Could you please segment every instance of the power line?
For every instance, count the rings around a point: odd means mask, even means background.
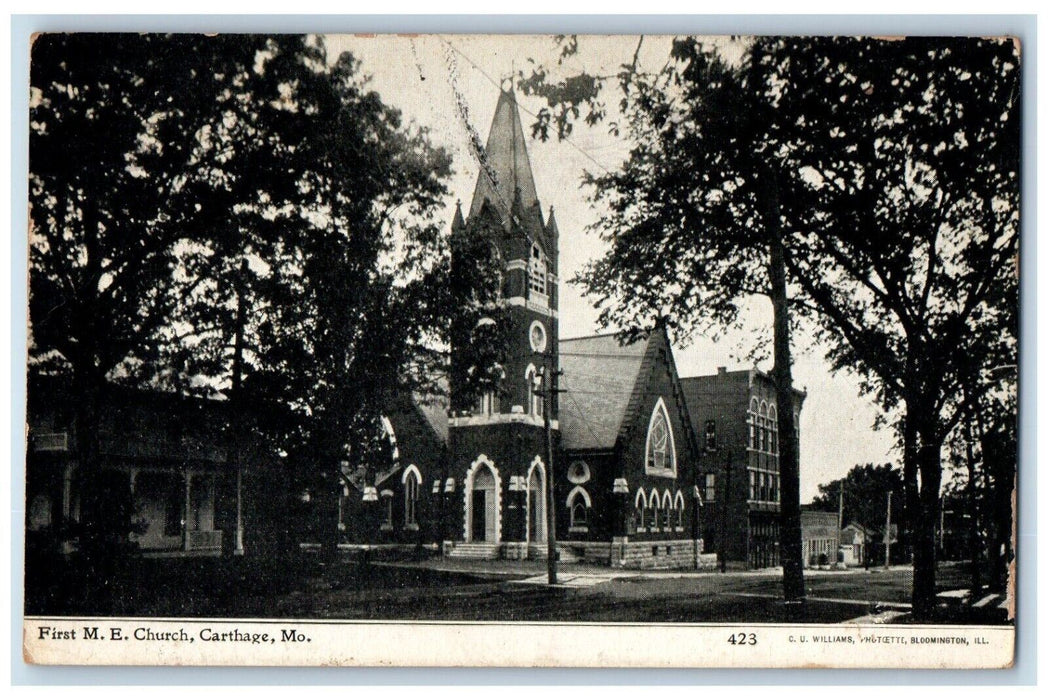
[[[446,39],[442,37],[437,37],[444,43],[455,52],[461,56],[492,84],[501,90],[501,83],[497,81],[485,71],[468,56]],[[606,173],[610,172],[607,168],[586,151],[575,143],[569,138],[565,136],[560,139],[576,150],[604,172]],[[531,111],[518,102],[516,103],[518,108],[534,118],[538,119],[539,115]]]

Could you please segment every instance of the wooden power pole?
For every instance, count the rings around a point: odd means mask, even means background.
[[[887,494],[887,505],[885,527],[884,537],[885,553],[885,561],[884,568],[887,570],[890,566],[890,548],[891,536],[890,532],[891,520],[891,491],[889,490]]]
[[[557,582],[556,515],[554,480],[554,454],[551,421],[551,415],[553,408],[553,396],[556,391],[553,386],[553,378],[556,371],[552,367],[552,352],[547,357],[547,365],[540,370],[541,374],[542,385],[539,392],[543,399],[544,408],[543,412],[547,457],[546,488],[547,554],[547,562],[548,584],[554,586]]]

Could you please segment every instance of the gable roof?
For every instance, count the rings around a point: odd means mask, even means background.
[[[446,446],[448,442],[448,415],[446,402],[435,399],[426,399],[416,396],[415,404],[436,438],[441,444]]]
[[[625,421],[630,401],[637,389],[638,377],[651,337],[622,346],[614,334],[559,340],[559,366],[563,374],[560,382],[559,421],[563,447],[567,449],[589,450],[614,448]]]
[[[679,414],[684,432],[678,446],[694,455],[698,455],[698,445],[676,368],[666,327],[661,324],[646,337],[631,343],[620,344],[615,334],[561,340],[559,347],[562,397],[559,406],[560,427],[563,445],[566,449],[587,450],[610,450],[635,427],[637,415],[644,409],[653,373],[664,364],[673,384],[672,394],[666,396],[667,408],[675,408]]]

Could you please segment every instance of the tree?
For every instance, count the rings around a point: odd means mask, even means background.
[[[772,38],[753,39],[742,61],[734,63],[693,37],[674,39],[666,67],[656,74],[645,74],[638,69],[639,43],[632,64],[624,65],[617,77],[626,124],[612,127],[625,129],[633,144],[629,158],[618,171],[587,177],[597,203],[605,204],[614,215],[597,226],[611,248],[604,258],[591,265],[578,279],[603,307],[600,323],[620,325],[632,336],[663,315],[679,337],[688,337],[698,329],[734,324],[743,298],[755,294],[770,298],[773,310],[773,378],[779,407],[781,433],[796,436],[790,347],[791,303],[787,287],[786,238],[790,231],[788,203],[795,187],[792,139],[797,115],[779,109],[781,86],[773,81],[782,41]],[[544,137],[552,123],[565,136],[585,103],[590,107],[585,121],[594,123],[606,117],[599,95],[608,77],[581,74],[555,83],[541,67],[523,81],[524,91],[544,96],[555,111],[542,110],[534,131]],[[780,539],[784,598],[788,603],[805,599],[800,525],[799,444],[794,438],[780,443],[779,467],[781,483]]]
[[[876,464],[855,465],[844,478],[818,485],[819,493],[812,501],[812,507],[818,510],[837,512],[840,504],[840,496],[843,488],[843,525],[853,521],[868,529],[882,530],[887,520],[888,498],[889,493],[893,504],[893,518],[899,526],[900,534],[907,526],[905,522],[898,522],[899,514],[898,508],[903,502],[903,484],[901,474],[892,464],[877,465]]]
[[[928,617],[935,603],[934,531],[940,483],[942,442],[964,410],[963,385],[972,385],[1001,352],[1014,358],[1014,343],[993,340],[1010,334],[1007,313],[1016,306],[1013,264],[1018,235],[1018,61],[1012,42],[991,40],[813,38],[791,39],[764,37],[749,41],[742,61],[732,64],[697,39],[675,39],[667,67],[647,77],[632,62],[618,74],[626,129],[636,145],[620,171],[592,178],[596,200],[606,202],[614,215],[605,232],[613,249],[581,278],[606,307],[601,320],[634,326],[655,311],[671,314],[690,331],[698,319],[721,325],[734,320],[740,297],[763,292],[773,298],[776,367],[788,368],[787,281],[793,290],[792,309],[817,325],[834,367],[856,369],[867,381],[865,387],[887,408],[904,405],[906,415],[900,426],[908,518],[916,525],[914,607],[917,617]],[[557,104],[553,112],[540,113],[537,129],[573,122],[588,103],[588,122],[604,116],[598,97],[606,77],[581,75],[556,84],[541,70],[524,83]],[[793,504],[784,476],[784,530]]]
[[[364,465],[372,486],[378,463],[384,460],[380,421],[397,396],[434,387],[434,371],[443,371],[444,356],[434,346],[444,325],[442,298],[426,296],[445,275],[447,250],[436,218],[451,165],[445,151],[431,147],[424,131],[403,126],[401,115],[370,89],[357,61],[348,52],[332,60],[321,40],[274,57],[274,80],[284,87],[281,138],[288,146],[287,175],[295,185],[295,196],[280,203],[291,220],[279,231],[279,242],[262,261],[268,269],[256,286],[266,312],[259,317],[253,349],[258,367],[245,380],[245,392],[281,408],[281,418],[266,425],[272,439],[288,454],[296,455],[297,479],[313,486],[323,511],[322,545],[331,554],[337,542],[337,502],[348,470]]]
[[[79,419],[84,486],[106,496],[92,472],[99,461],[95,426],[103,388],[112,380],[236,398],[231,435],[237,436],[237,417],[249,405],[258,419],[257,430],[274,448],[296,457],[302,479],[319,484],[325,503],[334,504],[345,463],[368,464],[381,458],[374,437],[391,397],[403,392],[439,390],[440,375],[447,372],[447,295],[431,291],[448,287],[448,242],[436,217],[451,162],[446,152],[432,147],[424,130],[404,125],[400,113],[382,102],[350,54],[330,58],[322,41],[305,37],[118,36],[111,42],[81,35],[41,38],[34,47],[32,163],[34,233],[31,286],[34,357],[69,372],[85,387]],[[334,545],[335,521],[330,520],[326,544]]]
[[[127,376],[135,365],[158,352],[158,330],[169,320],[180,296],[189,290],[174,280],[178,239],[194,225],[199,212],[186,185],[201,170],[199,131],[216,118],[214,107],[235,64],[253,62],[255,47],[250,39],[239,37],[222,40],[188,36],[53,34],[37,37],[32,52],[30,122],[30,281],[31,369],[37,372],[66,374],[73,385],[84,545],[125,541],[130,527],[127,517],[106,517],[127,510],[101,507],[105,500],[117,497],[99,478],[99,413],[107,382]]]
[[[834,366],[854,368],[869,380],[867,387],[886,407],[905,406],[902,435],[908,518],[914,525],[914,615],[930,617],[935,605],[935,524],[938,520],[944,441],[980,394],[981,375],[1002,359],[1015,365],[1014,313],[1017,308],[1018,182],[1019,151],[1018,54],[1010,39],[913,39],[898,42],[860,39],[804,40],[791,47],[792,60],[783,66],[782,81],[797,88],[785,92],[782,107],[804,114],[807,137],[798,153],[804,189],[797,197],[808,209],[798,217],[798,245],[792,246],[786,263],[821,327]]]

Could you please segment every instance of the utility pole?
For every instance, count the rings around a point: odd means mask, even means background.
[[[835,569],[839,567],[840,562],[838,562],[840,555],[840,550],[842,545],[840,540],[843,527],[844,490],[845,488],[845,483],[843,478],[840,483],[839,498],[838,527],[838,551],[835,553],[833,567]]]
[[[844,483],[842,479],[841,484],[839,491],[839,500],[838,523],[838,529],[839,531],[843,529],[843,517],[844,495]]]
[[[885,570],[888,570],[890,566],[890,547],[891,537],[890,533],[891,521],[891,491],[889,490],[887,494],[887,505],[884,537],[885,553],[885,562],[884,566]]]
[[[556,508],[554,482],[554,455],[551,422],[551,416],[553,405],[553,396],[556,391],[553,387],[553,376],[560,373],[552,369],[552,353],[546,353],[547,364],[540,369],[541,387],[537,392],[543,399],[544,408],[543,413],[547,452],[546,495],[547,543],[547,562],[548,584],[555,585],[557,581],[556,518],[555,512]]]
[[[731,481],[732,453],[729,448],[725,453],[726,457],[725,464],[725,486],[722,498],[721,517],[718,547],[720,554],[720,559],[719,563],[721,573],[726,573],[727,549],[727,521],[729,502],[731,495]]]

